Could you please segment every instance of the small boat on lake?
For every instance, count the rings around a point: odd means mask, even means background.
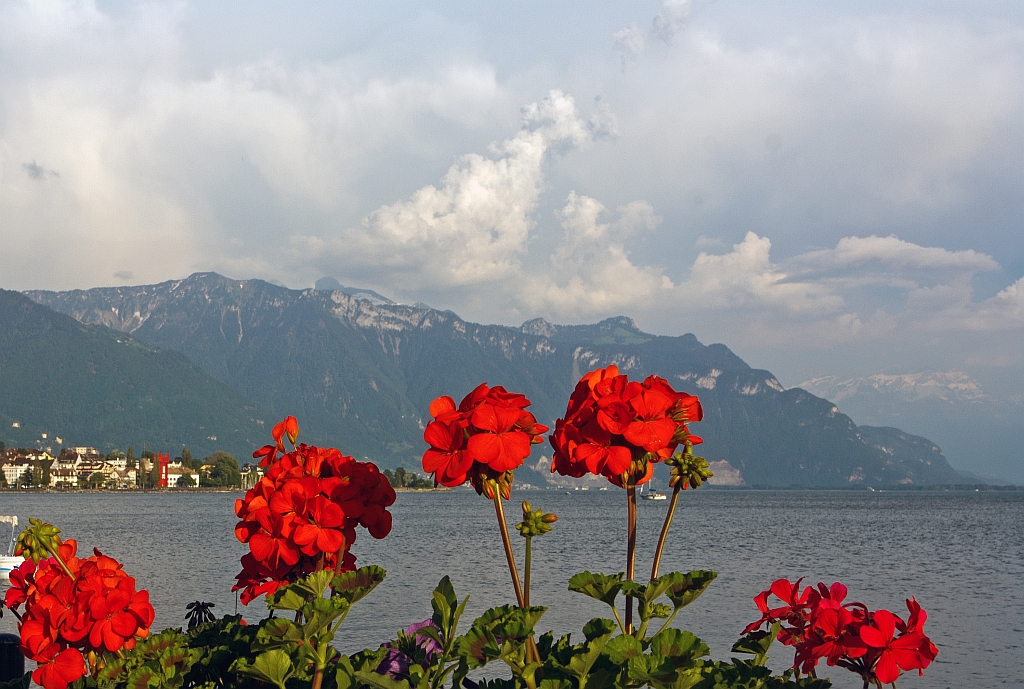
[[[6,550],[0,550],[0,580],[8,580],[10,572],[25,560],[21,557],[16,557],[13,553],[17,535],[17,526],[18,522],[16,516],[0,516],[0,524],[9,524],[11,531],[10,538]]]
[[[645,500],[653,500],[658,501],[663,500],[667,500],[667,495],[664,493],[655,491],[651,491],[643,494],[641,498]]]

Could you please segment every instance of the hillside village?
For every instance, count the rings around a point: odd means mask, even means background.
[[[6,449],[0,442],[0,489],[111,490],[219,488],[251,488],[262,475],[259,466],[250,463],[240,467],[235,459],[226,453],[217,452],[201,461],[193,459],[187,449],[172,460],[168,454],[145,451],[136,459],[130,446],[126,453],[116,450],[104,455],[94,447],[64,447],[56,457],[46,450],[31,448]]]

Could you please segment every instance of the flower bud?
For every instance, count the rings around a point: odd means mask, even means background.
[[[35,518],[29,518],[30,525],[18,535],[15,554],[31,560],[38,564],[41,559],[48,557],[52,554],[57,552],[62,542],[58,535],[62,532],[59,528]]]

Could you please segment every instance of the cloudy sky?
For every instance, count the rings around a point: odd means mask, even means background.
[[[787,386],[820,374],[966,370],[1007,394],[1024,393],[1024,4],[1017,2],[752,2],[748,1],[538,2],[73,2],[0,0],[0,287],[59,289],[150,283],[211,269],[236,278],[259,277],[300,289],[325,275],[411,303],[420,300],[476,321],[516,324],[535,316],[573,324],[625,313],[648,331],[724,342],[756,366],[772,369]]]

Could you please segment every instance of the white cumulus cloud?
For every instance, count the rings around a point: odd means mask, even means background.
[[[365,218],[361,226],[343,231],[341,238],[327,240],[306,237],[299,239],[306,248],[326,247],[327,254],[352,275],[386,268],[398,288],[429,289],[501,282],[519,274],[529,237],[535,225],[534,214],[543,185],[545,164],[549,152],[579,147],[608,132],[614,122],[604,115],[584,120],[570,96],[554,89],[545,99],[522,108],[522,129],[510,138],[491,146],[491,158],[475,153],[462,156],[446,173],[439,184],[422,187],[405,200],[382,206]]]
[[[731,252],[719,255],[701,252],[695,260],[688,279],[680,288],[681,292],[694,295],[701,305],[716,309],[760,307],[773,307],[787,313],[805,313],[831,314],[841,309],[845,303],[841,297],[832,293],[828,287],[814,282],[795,280],[778,265],[772,262],[770,255],[771,243],[769,237],[759,237],[755,232],[748,232],[742,242],[734,245]]]
[[[872,235],[867,237],[843,237],[834,249],[804,253],[793,262],[808,266],[837,267],[860,267],[873,263],[892,268],[986,271],[998,269],[998,263],[989,255],[971,250],[951,251],[941,247],[925,247],[900,239],[893,235],[882,237]]]
[[[550,257],[550,271],[532,275],[517,288],[516,298],[529,310],[575,319],[582,315],[634,308],[673,288],[671,280],[656,267],[638,266],[631,262],[625,242],[630,236],[655,229],[661,220],[646,201],[635,201],[619,208],[609,222],[601,222],[610,214],[603,204],[592,198],[571,191],[564,206],[556,214],[564,231],[563,240]]]

